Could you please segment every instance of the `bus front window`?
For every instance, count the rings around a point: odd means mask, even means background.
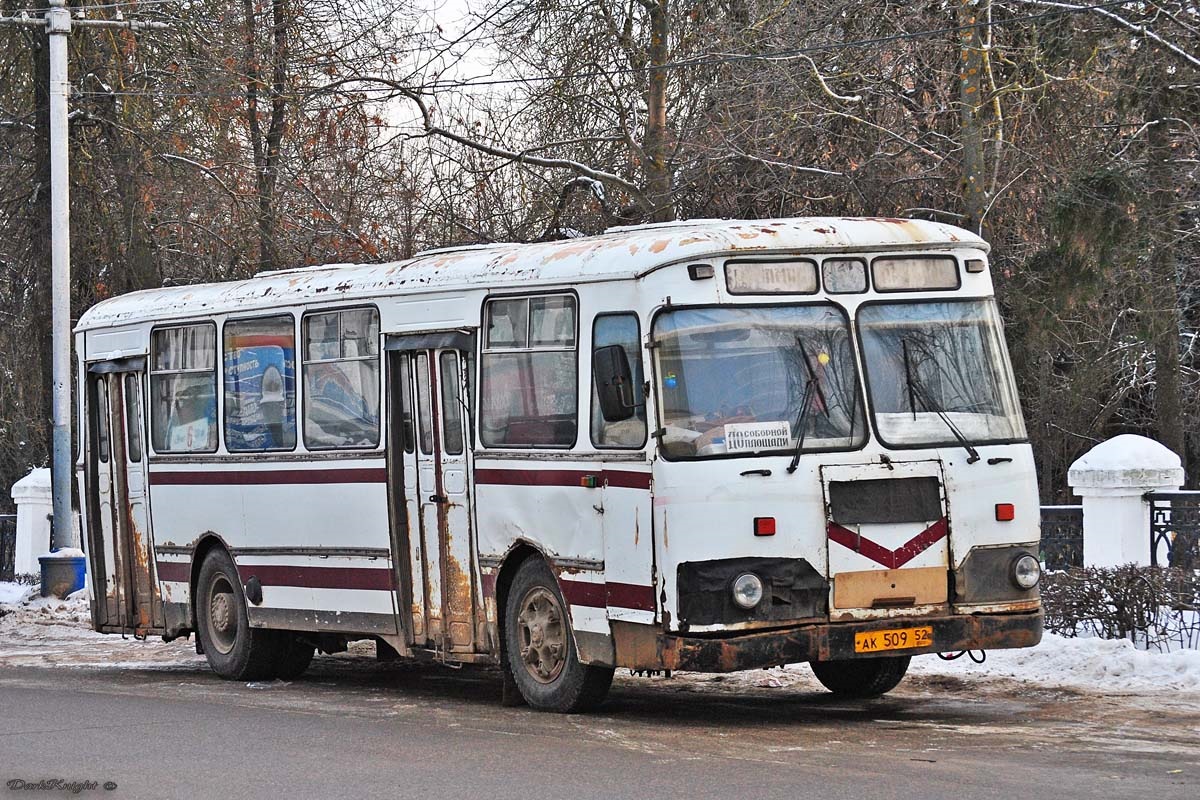
[[[1024,439],[1025,431],[993,300],[982,300],[872,304],[860,308],[857,317],[867,381],[879,435],[884,444],[901,446],[1001,442]]]
[[[848,319],[839,308],[827,304],[802,306],[691,308],[661,313],[654,322],[655,361],[662,429],[661,452],[670,459],[731,455],[790,454],[802,443],[805,451],[858,448],[865,441],[866,429],[850,341]]]

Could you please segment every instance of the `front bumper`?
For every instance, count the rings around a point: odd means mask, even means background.
[[[882,655],[905,656],[936,652],[1034,647],[1042,638],[1044,613],[1039,611],[1022,613],[965,615],[875,620],[851,623],[819,623],[781,630],[717,638],[704,638],[668,635],[651,626],[612,622],[617,666],[649,670],[680,670],[704,672],[728,672],[819,660],[823,661],[877,657],[880,653],[862,654],[854,652],[854,634],[879,630],[928,626],[933,627],[932,644],[925,647],[888,651]]]

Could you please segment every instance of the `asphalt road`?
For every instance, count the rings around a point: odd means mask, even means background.
[[[377,663],[363,657],[319,658],[308,676],[290,684],[251,685],[219,681],[194,661],[166,665],[86,668],[0,666],[0,797],[68,796],[68,792],[18,790],[15,785],[57,778],[97,783],[77,796],[134,798],[261,797],[314,798],[706,798],[819,798],[823,800],[919,797],[929,800],[979,798],[1188,798],[1200,797],[1200,711],[1194,705],[1140,712],[1123,699],[1019,688],[988,689],[947,679],[909,680],[887,699],[842,703],[816,690],[722,689],[722,684],[620,677],[607,704],[594,715],[552,715],[499,706],[499,679],[491,671]]]

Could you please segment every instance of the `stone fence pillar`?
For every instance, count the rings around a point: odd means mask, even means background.
[[[38,557],[49,551],[52,509],[51,490],[51,471],[47,468],[37,468],[14,484],[11,490],[11,496],[17,507],[17,530],[14,567],[17,574],[40,574]]]
[[[1125,564],[1150,565],[1150,505],[1142,496],[1149,492],[1179,489],[1184,483],[1184,473],[1180,457],[1160,443],[1141,436],[1127,434],[1115,437],[1096,446],[1073,463],[1068,472],[1068,482],[1074,493],[1082,498],[1084,537],[1084,566],[1111,567]]]

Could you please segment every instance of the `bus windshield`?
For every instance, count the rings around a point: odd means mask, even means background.
[[[663,312],[655,320],[656,363],[662,425],[661,452],[672,459],[795,451],[802,443],[804,450],[854,449],[864,443],[866,431],[846,314],[834,306],[823,304],[805,306],[693,308]]]
[[[993,300],[982,300],[872,304],[860,308],[857,317],[867,380],[879,438],[886,445],[917,445],[1000,442],[1024,439],[1025,431]]]

